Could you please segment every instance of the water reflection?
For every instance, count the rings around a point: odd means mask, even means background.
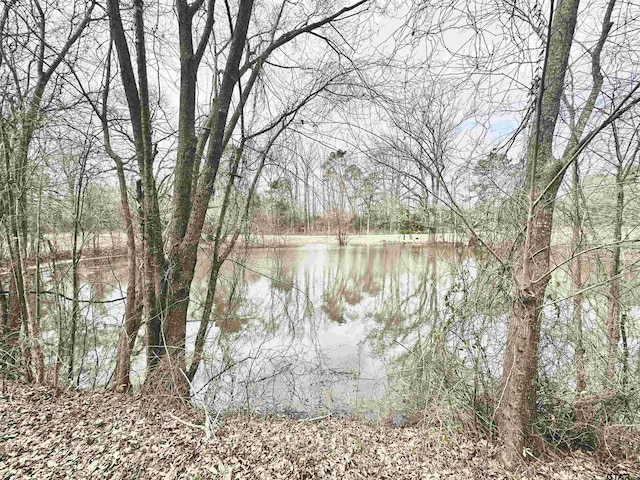
[[[194,383],[198,398],[215,409],[248,408],[264,413],[308,414],[326,410],[350,412],[383,394],[387,386],[386,367],[391,358],[402,350],[402,345],[422,330],[427,331],[440,316],[439,308],[450,283],[447,273],[456,253],[451,249],[414,248],[398,246],[353,246],[342,248],[320,244],[291,248],[255,250],[226,264],[216,296],[215,324],[208,335],[207,356]],[[208,267],[206,259],[200,263],[201,273],[197,281],[204,283]],[[194,305],[205,297],[205,285],[201,283],[195,290],[199,296]],[[194,341],[197,328],[195,322],[188,330],[190,341]]]
[[[434,331],[441,330],[455,296],[461,273],[468,276],[473,261],[451,248],[395,246],[350,246],[345,248],[318,244],[291,248],[257,249],[236,253],[221,270],[204,357],[193,387],[196,399],[217,410],[245,408],[264,413],[284,413],[295,416],[312,415],[326,411],[347,413],[362,410],[389,390],[389,366],[400,356],[408,353],[420,338],[426,338]],[[82,328],[81,366],[78,375],[80,387],[107,386],[114,361],[116,341],[123,319],[126,270],[124,262],[116,261],[110,264],[85,262],[81,270]],[[205,253],[198,263],[187,329],[187,348],[193,348],[204,301],[210,263]],[[69,266],[59,265],[49,283],[70,296]],[[142,380],[145,368],[142,328],[132,364],[133,378]],[[64,299],[58,303],[58,316],[67,324],[71,305]],[[51,328],[50,351],[55,352],[55,328]]]
[[[457,392],[467,406],[476,400],[469,398],[492,390],[501,374],[508,311],[513,300],[511,280],[500,265],[447,246],[349,246],[345,248],[318,244],[287,248],[255,249],[237,253],[222,267],[203,362],[192,387],[197,400],[219,410],[245,408],[264,413],[282,413],[297,416],[342,412],[365,411],[387,392],[404,402],[408,393],[425,400],[438,391]],[[573,317],[572,281],[566,269],[555,269],[546,295],[540,346],[540,393],[565,391],[568,399],[575,394],[574,345],[581,334],[589,369],[589,382],[596,390],[605,388],[610,379],[602,375],[602,353],[607,348],[603,322],[607,314],[608,287],[595,262],[584,264],[584,277],[592,283],[584,297],[582,331],[578,333]],[[112,261],[84,261],[80,273],[80,308],[74,382],[84,389],[108,386],[114,366],[115,347],[124,316],[126,265],[125,258]],[[64,357],[66,345],[58,342],[58,331],[68,338],[71,313],[69,263],[61,263],[44,268],[43,334],[48,365]],[[627,288],[622,293],[631,371],[640,372],[639,294],[637,269],[626,275]],[[193,348],[205,297],[210,263],[204,250],[197,267],[187,328],[187,348]],[[145,369],[143,327],[132,358],[134,384],[143,381]]]

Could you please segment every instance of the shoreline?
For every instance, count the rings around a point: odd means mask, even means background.
[[[430,239],[430,234],[355,234],[347,236],[347,246],[390,245],[414,245],[425,246],[429,245],[436,246],[455,245],[466,246],[466,241],[454,238],[449,234],[436,235],[435,240]],[[280,235],[258,235],[252,234],[247,237],[239,237],[236,246],[247,246],[251,248],[286,247],[292,247],[316,244],[339,245],[336,234],[328,235],[294,234]],[[204,245],[211,243],[206,241]]]

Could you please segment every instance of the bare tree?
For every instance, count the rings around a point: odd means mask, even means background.
[[[596,101],[600,95],[604,81],[602,72],[601,55],[613,26],[612,14],[617,2],[611,0],[602,13],[600,34],[588,51],[591,67],[591,86],[585,101],[571,128],[566,143],[558,135],[560,110],[566,90],[565,76],[571,65],[571,55],[576,27],[580,18],[578,1],[563,1],[553,9],[549,20],[544,62],[537,95],[536,114],[526,153],[526,215],[524,240],[517,245],[514,261],[514,299],[509,318],[509,325],[497,414],[498,430],[505,444],[502,459],[507,468],[515,468],[523,453],[524,441],[535,412],[536,389],[535,382],[538,366],[538,348],[540,337],[540,314],[546,288],[550,278],[550,251],[554,202],[565,173],[589,143],[599,132],[640,100],[635,94],[640,84],[632,84],[626,96],[592,130],[587,130],[595,110]],[[553,154],[561,148],[559,159]]]
[[[264,69],[275,52],[302,35],[311,33],[358,12],[367,0],[361,0],[332,13],[323,6],[287,31],[286,20],[289,8],[296,8],[286,1],[269,12],[272,22],[264,32],[253,34],[250,27],[254,18],[253,0],[241,0],[234,15],[227,4],[221,12],[217,2],[200,0],[190,4],[185,0],[176,1],[178,32],[177,42],[180,58],[180,77],[176,161],[172,170],[174,182],[171,210],[165,235],[163,222],[160,213],[154,167],[153,127],[150,112],[150,86],[147,69],[149,51],[145,37],[145,8],[140,0],[134,1],[133,20],[134,42],[130,45],[118,0],[109,0],[107,4],[111,33],[118,58],[122,83],[128,106],[142,188],[144,276],[144,293],[147,318],[148,365],[150,369],[146,382],[149,387],[172,391],[182,396],[187,395],[185,347],[187,313],[198,248],[209,203],[212,197],[222,157],[244,113],[248,100]],[[206,53],[213,66],[211,101],[204,122],[196,122],[197,83],[203,78],[202,65]],[[292,114],[291,106],[285,105],[279,118],[285,119]],[[281,121],[277,119],[270,123],[275,126]]]
[[[454,92],[439,82],[435,82],[417,86],[407,85],[398,88],[396,94],[388,96],[383,106],[382,116],[389,125],[389,132],[376,135],[374,151],[370,155],[371,160],[398,174],[405,190],[413,203],[423,209],[428,226],[431,242],[435,242],[438,226],[437,207],[449,205],[451,198],[446,195],[446,187],[450,182],[453,149],[458,127],[468,114],[458,104]]]
[[[450,4],[417,2],[408,23],[409,28],[397,48],[414,51],[422,40],[428,51],[441,49],[428,58],[430,66],[439,68],[445,73],[455,89],[466,89],[470,103],[484,106],[476,115],[490,119],[504,113],[513,116],[514,108],[521,113],[522,121],[512,134],[493,151],[492,158],[500,158],[502,148],[511,149],[529,126],[523,153],[523,183],[512,203],[517,204],[521,228],[511,237],[512,245],[506,255],[479,239],[505,271],[513,270],[513,300],[510,307],[506,347],[500,384],[495,397],[495,410],[498,432],[505,445],[502,460],[508,468],[514,469],[522,457],[535,413],[541,321],[546,288],[552,273],[550,255],[554,206],[565,174],[601,132],[638,103],[640,85],[635,78],[614,78],[617,66],[608,59],[608,53],[625,49],[629,53],[633,18],[627,15],[626,5],[612,0],[601,6],[581,6],[579,1],[551,2],[548,20],[537,3],[528,8],[513,4],[477,4],[467,12],[469,4],[460,5],[466,15],[456,15]],[[461,211],[450,187],[452,180],[440,174],[442,194],[451,208],[458,213],[473,237],[477,236],[473,226]],[[469,29],[472,40],[461,46],[442,33],[455,28]],[[580,400],[593,403],[610,397],[600,392]],[[622,91],[611,104],[601,100],[613,90]],[[522,87],[531,81],[532,85],[526,103],[527,89]],[[485,31],[491,32],[492,40],[487,43]],[[438,173],[433,161],[426,165]],[[414,174],[415,185],[420,185],[420,177]],[[616,17],[621,25],[613,27]],[[539,58],[530,53],[541,51]],[[567,78],[571,71],[571,86]]]
[[[44,359],[40,341],[38,320],[30,309],[27,298],[28,284],[25,274],[25,262],[28,252],[28,224],[27,211],[30,171],[30,147],[35,134],[42,125],[43,111],[53,96],[49,95],[59,87],[61,78],[55,75],[66,64],[75,62],[71,50],[91,20],[95,1],[79,1],[63,7],[56,2],[10,0],[4,3],[0,17],[0,82],[4,90],[0,103],[0,134],[4,173],[3,189],[8,208],[5,223],[11,251],[12,289],[15,307],[11,318],[22,318],[25,333],[28,337],[24,344],[26,357],[32,354],[36,372],[36,380],[41,384],[44,380]],[[18,324],[11,322],[10,334],[15,336]]]

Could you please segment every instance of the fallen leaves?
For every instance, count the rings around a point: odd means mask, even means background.
[[[249,416],[228,417],[217,427],[215,436],[207,439],[202,428],[203,418],[199,411],[185,406],[158,403],[148,397],[138,397],[109,393],[68,391],[55,396],[47,388],[7,382],[7,392],[0,405],[0,479],[148,479],[313,479],[472,479],[604,479],[608,473],[622,472],[640,475],[640,465],[627,463],[615,466],[615,471],[589,456],[578,455],[531,462],[514,475],[506,473],[497,461],[497,447],[489,441],[462,435],[443,438],[438,431],[418,426],[399,428],[367,424],[359,420],[327,418],[317,422],[257,418]]]

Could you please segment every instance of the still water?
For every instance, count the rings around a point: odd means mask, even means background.
[[[470,403],[469,392],[489,391],[500,377],[512,285],[495,261],[477,259],[471,252],[448,245],[428,246],[394,245],[346,246],[314,244],[292,247],[250,249],[232,254],[221,271],[204,358],[191,389],[195,400],[215,411],[246,409],[263,414],[282,414],[297,417],[384,410],[384,404],[403,402],[407,392],[422,398],[433,388],[455,393],[463,402]],[[84,389],[108,386],[115,362],[115,348],[123,317],[126,267],[123,261],[86,260],[82,267],[80,338],[76,351],[77,384]],[[564,388],[568,397],[574,395],[574,348],[576,335],[571,280],[566,269],[554,270],[543,310],[539,373],[555,389]],[[585,263],[583,274],[592,284],[582,302],[583,320],[582,340],[593,372],[600,372],[602,353],[607,348],[604,321],[607,315],[608,284],[602,281],[597,262]],[[640,359],[640,291],[637,272],[629,271],[621,300],[625,308],[627,346],[632,364]],[[206,250],[202,251],[197,265],[187,325],[187,358],[193,348],[201,317],[210,264]],[[144,381],[145,364],[143,327],[134,350],[132,379],[135,384]],[[54,364],[57,353],[56,328],[42,329],[49,364]],[[47,279],[51,287],[70,295],[68,270],[60,265],[54,278]],[[51,305],[50,323],[69,314],[69,304]],[[591,383],[609,380],[595,376]]]
[[[217,410],[249,408],[260,413],[282,413],[294,416],[304,416],[323,412],[346,413],[361,409],[382,396],[388,387],[387,366],[392,359],[406,350],[405,344],[439,319],[443,296],[452,282],[448,274],[454,249],[396,246],[339,246],[316,244],[289,248],[251,250],[227,263],[216,297],[215,324],[208,337],[207,356],[193,385],[196,398]],[[196,275],[193,316],[197,317],[199,304],[206,295],[204,280],[209,266],[204,258]],[[194,342],[199,322],[188,325],[188,344]]]
[[[217,411],[248,409],[265,414],[284,414],[296,417],[333,413],[367,412],[389,390],[389,366],[399,355],[406,354],[419,335],[427,335],[446,315],[445,296],[450,294],[454,270],[458,272],[461,264],[473,262],[451,246],[438,247],[393,245],[348,246],[313,244],[293,247],[251,249],[233,254],[223,267],[216,292],[213,319],[206,343],[205,356],[191,388],[195,400]],[[85,332],[79,385],[88,389],[108,385],[114,362],[114,348],[124,313],[123,297],[126,290],[126,266],[121,260],[108,263],[87,261],[83,263],[81,298],[98,300],[104,303],[86,303],[82,313]],[[192,351],[202,312],[210,266],[208,255],[202,251],[197,266],[187,328],[187,352]],[[143,327],[134,351],[132,381],[142,383],[145,367]],[[50,350],[54,350],[55,340],[52,336]]]

